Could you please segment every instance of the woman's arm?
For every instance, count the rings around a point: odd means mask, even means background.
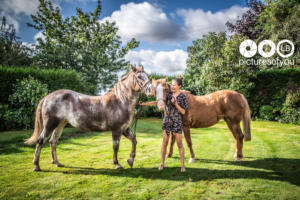
[[[150,102],[139,102],[139,105],[142,106],[156,106],[157,102],[158,101],[152,101]]]
[[[177,101],[175,101],[175,106],[182,115],[186,114],[185,113],[185,109],[184,109],[179,105]]]
[[[180,102],[180,104],[178,103],[177,98],[173,97],[172,97],[171,101],[175,106],[179,112],[180,112],[183,116],[188,108],[187,99],[186,101],[186,96],[183,96]]]

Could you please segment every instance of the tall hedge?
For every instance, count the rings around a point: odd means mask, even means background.
[[[277,69],[262,71],[258,73],[256,79],[252,80],[256,85],[250,93],[250,97],[248,100],[251,108],[252,116],[255,118],[261,118],[260,114],[263,115],[266,113],[260,113],[262,107],[267,106],[271,106],[273,115],[271,118],[278,120],[282,117],[283,111],[284,106],[285,106],[289,96],[296,93],[299,93],[300,89],[300,68],[288,68],[284,69]],[[300,106],[300,99],[295,99],[294,104],[295,109]]]
[[[54,70],[50,69],[42,69],[31,67],[16,67],[0,66],[0,104],[7,104],[9,95],[13,94],[12,87],[17,81],[20,81],[30,76],[39,81],[45,84],[47,84],[49,92],[51,92],[60,89],[69,89],[77,91],[86,93],[85,90],[85,85],[82,81],[79,75],[73,70],[66,70],[58,69]]]

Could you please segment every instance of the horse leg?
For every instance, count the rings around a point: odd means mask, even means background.
[[[241,129],[240,124],[241,123],[236,123],[238,124],[234,124],[233,127],[234,131],[237,133],[236,136],[236,152],[234,156],[236,159],[238,161],[243,158],[243,152],[242,154],[243,144],[243,140],[244,136]]]
[[[66,124],[65,122],[60,124],[59,125],[55,130],[54,130],[49,142],[50,144],[52,156],[52,162],[54,165],[55,163],[57,167],[61,167],[65,166],[61,164],[58,160],[56,153],[56,147],[59,139]]]
[[[39,161],[41,150],[43,145],[49,137],[50,135],[58,125],[59,123],[59,119],[57,118],[49,118],[44,120],[44,127],[42,131],[40,136],[39,137],[36,147],[35,153],[33,161],[33,163],[35,166],[34,171],[41,171],[40,167],[39,166]]]
[[[119,130],[115,131],[112,131],[113,143],[113,148],[114,152],[113,157],[113,164],[115,164],[117,170],[118,169],[122,169],[123,167],[119,164],[117,156],[119,148],[120,139],[121,135],[121,131]]]
[[[188,127],[183,127],[183,130],[186,142],[190,152],[190,155],[189,164],[193,163],[195,160],[195,155],[192,147],[192,143],[190,133],[190,128]]]
[[[167,157],[171,158],[169,157],[172,157],[173,152],[173,148],[175,141],[175,136],[172,132],[170,139],[170,143],[169,152],[167,156]]]
[[[130,154],[130,158],[127,161],[127,162],[130,166],[132,168],[136,154],[136,144],[137,146],[136,136],[132,133],[130,129],[128,129],[130,128],[126,129],[123,133],[124,136],[129,139],[132,143],[132,149]]]
[[[53,130],[44,128],[39,138],[38,143],[37,143],[35,152],[33,161],[34,167],[35,165],[34,171],[41,171],[39,164],[39,160],[42,147],[45,142],[50,135]]]
[[[243,138],[244,136],[241,130],[240,125],[239,123],[234,123],[230,120],[226,118],[224,118],[235,139],[236,153],[235,151],[234,158],[237,160],[235,161],[240,161],[240,160],[243,156],[242,150],[243,146]]]

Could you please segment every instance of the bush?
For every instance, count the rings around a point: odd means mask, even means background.
[[[300,126],[300,88],[299,90],[293,91],[291,90],[289,91],[282,109],[281,112],[282,115],[279,121],[285,123],[290,123],[299,124]]]
[[[274,120],[275,118],[273,112],[273,107],[268,105],[265,105],[261,107],[260,110],[260,115],[259,113],[260,119],[267,120]]]
[[[13,92],[13,85],[16,84],[17,80],[22,80],[30,76],[44,84],[47,84],[49,92],[51,92],[60,89],[69,89],[84,93],[88,93],[86,85],[81,79],[77,72],[70,70],[66,70],[58,69],[54,70],[46,69],[42,69],[31,67],[14,67],[0,66],[0,92],[1,90],[0,97],[0,104],[8,104],[9,102],[8,98]]]
[[[295,109],[300,106],[299,97],[294,96],[290,96],[300,89],[300,68],[287,68],[285,69],[280,69],[268,70],[262,71],[258,73],[256,78],[252,80],[255,84],[255,86],[250,92],[250,96],[248,99],[249,104],[251,109],[252,117],[257,118],[261,118],[260,113],[262,106],[266,105],[270,105],[273,110],[274,120],[278,120],[282,122],[287,122],[296,121],[291,119],[297,119],[297,113]],[[290,99],[293,99],[293,106],[291,106]]]
[[[35,110],[38,104],[40,99],[48,94],[48,89],[46,84],[43,84],[39,81],[34,79],[34,78],[30,76],[22,80],[13,85],[13,89],[14,93],[11,95],[9,97],[10,106],[5,108],[5,112],[3,116],[5,126],[4,129],[21,128],[27,129],[33,127],[35,115]]]

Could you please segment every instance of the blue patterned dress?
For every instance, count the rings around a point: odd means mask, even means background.
[[[180,133],[182,133],[182,126],[183,128],[182,121],[182,115],[171,101],[173,93],[172,92],[168,92],[167,94],[166,103],[166,114],[163,121],[162,129],[167,131],[166,132],[169,136],[169,132]],[[188,105],[186,97],[186,95],[182,93],[180,93],[176,98],[177,101],[180,107],[186,110],[188,109]]]

